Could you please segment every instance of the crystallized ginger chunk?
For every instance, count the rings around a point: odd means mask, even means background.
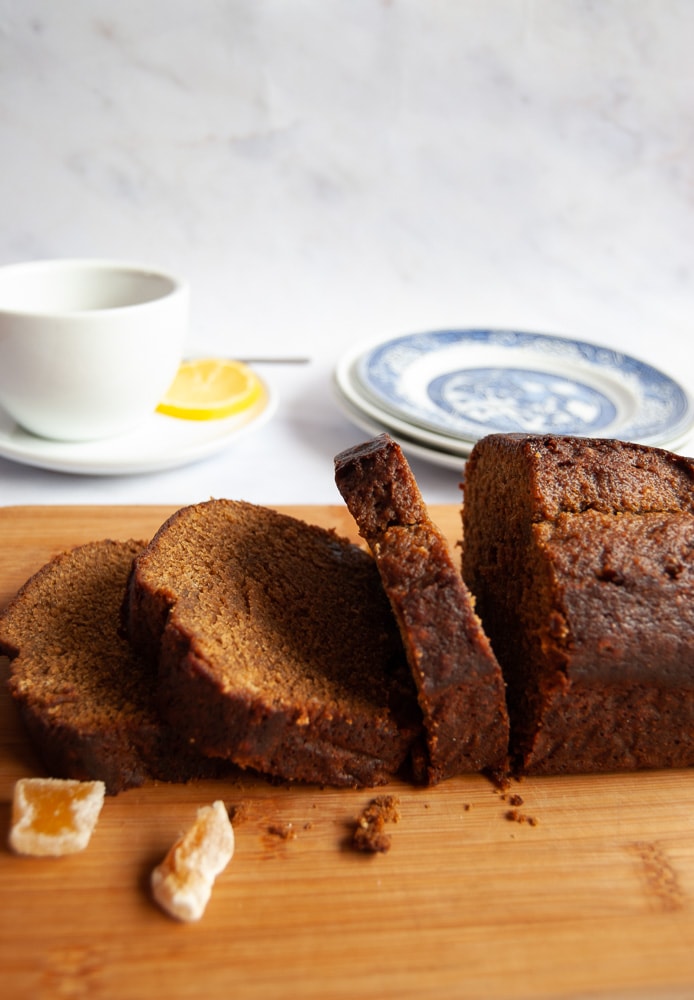
[[[12,824],[9,836],[9,845],[16,853],[39,856],[58,856],[79,852],[87,846],[99,816],[104,801],[105,785],[100,781],[81,781],[70,779],[40,778],[28,778],[17,781],[14,792],[12,812]]]
[[[234,832],[224,803],[218,800],[211,805],[200,808],[193,826],[175,842],[164,859],[152,872],[151,883],[154,898],[167,913],[182,921],[194,921],[200,919],[208,903],[216,876],[222,872],[233,856],[234,848]]]

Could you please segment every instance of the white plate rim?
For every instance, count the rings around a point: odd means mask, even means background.
[[[456,471],[462,477],[466,460],[472,447],[472,443],[465,455],[454,454],[450,452],[427,446],[392,428],[388,425],[370,417],[351,403],[339,390],[336,383],[335,397],[338,407],[345,417],[372,437],[386,432],[408,453],[427,462]]]
[[[0,457],[22,464],[52,471],[83,475],[131,475],[163,471],[193,463],[222,450],[247,432],[258,429],[270,420],[276,411],[278,403],[277,394],[263,381],[263,395],[253,406],[221,420],[188,420],[154,413],[140,426],[127,434],[94,442],[62,442],[39,438],[19,427],[5,411],[0,408]]]
[[[664,445],[667,441],[684,439],[694,424],[694,406],[688,392],[670,376],[644,361],[609,347],[557,335],[524,331],[461,327],[405,334],[388,339],[359,344],[339,360],[337,370],[340,383],[381,409],[411,425],[416,424],[438,434],[465,441],[474,441],[485,434],[507,429],[483,424],[464,426],[462,420],[454,427],[436,411],[432,419],[400,401],[395,401],[381,389],[377,391],[365,368],[379,352],[409,349],[419,353],[431,351],[431,344],[452,343],[457,347],[473,344],[477,347],[490,347],[507,352],[524,350],[526,360],[532,351],[543,359],[548,359],[550,352],[570,358],[572,365],[580,364],[594,376],[612,383],[613,393],[640,392],[647,404],[646,411],[662,409],[664,402],[661,394],[663,387],[669,390],[681,410],[676,419],[647,424],[642,420],[629,423],[619,420],[594,431],[564,429],[560,431],[541,429],[538,433],[559,433],[621,438],[653,445]],[[652,395],[653,386],[658,390],[659,395]]]
[[[424,446],[464,457],[468,455],[474,443],[451,435],[439,434],[417,424],[408,422],[380,407],[361,393],[354,383],[334,372],[334,388],[352,407],[377,423],[385,426],[390,430]]]

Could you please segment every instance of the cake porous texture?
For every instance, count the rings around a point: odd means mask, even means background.
[[[135,561],[125,609],[125,624],[130,640],[141,653],[157,660],[158,707],[170,724],[202,752],[279,777],[334,785],[365,786],[385,783],[405,765],[421,728],[421,717],[397,629],[371,555],[330,531],[264,507],[239,501],[213,500],[181,509],[167,521]]]
[[[9,689],[48,774],[60,778],[103,781],[110,795],[153,779],[181,781],[221,774],[220,764],[203,759],[177,732],[161,721],[157,711],[152,664],[136,654],[119,632],[121,606],[133,560],[144,547],[145,542],[101,540],[59,554],[27,581],[0,617],[0,651],[10,658]]]
[[[475,446],[466,467],[463,512],[463,575],[477,599],[477,609],[507,679],[513,758],[518,769],[530,773],[571,773],[682,767],[694,765],[694,462],[660,449],[608,439],[499,434],[483,438]]]

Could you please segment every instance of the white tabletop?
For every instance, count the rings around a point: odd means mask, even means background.
[[[189,349],[233,356],[309,357],[309,363],[257,366],[280,400],[273,420],[203,461],[165,472],[124,476],[85,476],[46,471],[0,459],[0,504],[181,504],[220,495],[271,504],[339,502],[331,466],[335,453],[366,436],[338,410],[330,383],[335,363],[358,341],[444,327],[501,327],[548,332],[605,344],[660,367],[694,392],[692,233],[694,229],[694,79],[691,68],[694,6],[675,2],[605,6],[541,0],[530,5],[513,0],[378,3],[374,0],[256,4],[152,0],[144,6],[74,0],[67,11],[48,0],[26,0],[5,12],[0,40],[0,87],[13,96],[0,117],[4,193],[0,262],[56,256],[104,256],[145,260],[188,277],[194,294]],[[432,503],[458,503],[459,472],[412,459],[425,498]]]

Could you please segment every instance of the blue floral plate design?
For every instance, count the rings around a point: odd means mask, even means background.
[[[337,383],[349,392],[353,405],[361,399],[365,408],[378,413],[385,424],[391,417],[435,434],[443,447],[446,438],[470,442],[492,432],[552,433],[615,438],[672,447],[688,433],[694,422],[694,407],[686,391],[670,377],[642,361],[606,347],[552,335],[508,330],[454,329],[406,335],[360,349],[343,359],[336,372]]]

